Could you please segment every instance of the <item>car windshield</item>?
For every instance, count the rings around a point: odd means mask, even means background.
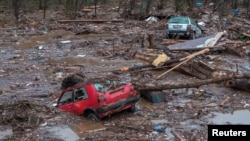
[[[173,17],[175,18],[170,18],[168,22],[169,23],[176,23],[189,24],[188,18],[182,17]]]
[[[107,81],[100,83],[102,82],[98,82],[94,83],[94,85],[95,89],[99,92],[105,92],[111,89],[113,89],[121,86],[127,84],[123,81],[108,80]]]

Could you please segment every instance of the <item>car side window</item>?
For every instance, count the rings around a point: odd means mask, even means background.
[[[65,104],[67,104],[73,102],[72,96],[73,92],[74,91],[68,91],[64,93],[60,99],[59,102],[60,105]]]
[[[197,25],[195,21],[191,19],[191,24],[195,25],[196,27]]]
[[[89,98],[88,97],[86,90],[83,88],[79,88],[81,89],[77,89],[74,94],[74,100],[77,101],[85,99]]]

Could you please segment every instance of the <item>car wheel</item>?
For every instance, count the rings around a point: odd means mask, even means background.
[[[129,112],[130,112],[134,113],[136,110],[136,103],[132,105],[133,106],[129,108]]]
[[[190,39],[193,40],[195,39],[195,33],[194,32],[190,34]]]
[[[170,39],[169,34],[166,34],[166,39]]]
[[[89,113],[87,116],[87,118],[93,121],[100,121],[99,117],[94,113]]]

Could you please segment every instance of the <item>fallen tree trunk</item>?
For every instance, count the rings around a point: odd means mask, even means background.
[[[236,89],[250,92],[250,80],[248,79],[234,79],[236,80],[231,80],[227,81],[226,86],[231,87]]]
[[[137,82],[133,83],[135,86],[137,90],[146,90],[155,91],[169,89],[187,88],[192,88],[197,87],[208,84],[222,82],[222,81],[226,81],[235,79],[250,78],[250,74],[237,74],[239,75],[234,75],[226,77],[216,78],[210,79],[199,81],[194,82],[180,83],[166,83],[160,82],[148,83],[142,82],[144,83],[139,83]]]
[[[124,22],[124,20],[122,19],[106,20],[102,19],[101,21],[100,19],[96,20],[87,19],[85,20],[59,20],[58,22],[62,23],[77,22],[93,22],[97,23],[110,22]]]

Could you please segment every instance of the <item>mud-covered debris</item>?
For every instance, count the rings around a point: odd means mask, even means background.
[[[202,61],[191,61],[187,63],[180,67],[180,71],[181,71],[195,77],[202,79],[207,79],[211,78],[212,73],[215,71],[215,68],[213,68],[209,66]]]
[[[68,76],[65,78],[63,80],[61,84],[61,89],[66,89],[67,88],[83,82],[84,82],[84,80],[85,76],[78,73],[77,74],[73,74],[69,76]]]
[[[43,105],[39,105],[34,103],[27,100],[17,100],[19,101],[14,101],[10,103],[6,103],[2,105],[1,106],[0,121],[0,125],[7,125],[12,127],[14,134],[15,137],[22,136],[23,131],[27,130],[28,129],[34,129],[38,127],[44,121],[43,114],[44,113],[48,112],[51,110],[49,108]]]

